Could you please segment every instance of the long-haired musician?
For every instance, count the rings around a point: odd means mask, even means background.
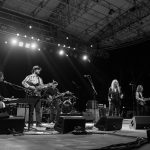
[[[36,87],[41,86],[43,85],[43,81],[41,77],[39,77],[41,71],[41,67],[37,66],[33,66],[32,70],[32,74],[29,75],[22,81],[22,85],[26,88],[31,92],[30,95],[28,95],[31,99],[31,97],[37,99],[37,102],[34,104],[30,104],[30,122],[32,127],[33,123],[33,115],[34,109],[35,107],[36,117],[36,126],[38,127],[42,127],[41,122],[41,99],[40,101],[41,92],[36,89]]]
[[[141,116],[144,115],[148,115],[149,111],[149,109],[148,111],[149,107],[146,103],[146,101],[149,101],[150,99],[148,98],[144,98],[143,93],[144,89],[142,85],[138,85],[136,89],[135,98],[136,96],[136,103],[137,115]]]
[[[118,80],[114,79],[111,84],[110,88],[109,89],[108,95],[109,107],[109,116],[115,116],[113,115],[118,116],[122,115],[121,114],[121,102],[122,104],[121,100],[123,97],[123,96],[120,85],[119,84]]]

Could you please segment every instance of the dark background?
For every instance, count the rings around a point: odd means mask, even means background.
[[[68,57],[63,57],[59,56],[56,52],[50,52],[50,50],[33,51],[28,49],[13,47],[7,44],[4,44],[1,40],[0,47],[0,69],[4,72],[6,81],[22,86],[21,83],[24,77],[31,73],[32,65],[38,65],[42,67],[41,77],[43,78],[44,83],[52,82],[53,79],[59,83],[58,89],[59,87],[60,92],[64,92],[68,90],[74,93],[78,98],[78,110],[85,110],[87,101],[93,99],[93,92],[88,80],[83,75],[87,74],[91,75],[95,88],[98,94],[96,98],[99,103],[103,103],[108,105],[107,95],[108,93],[108,89],[113,79],[118,79],[123,91],[124,95],[124,106],[129,110],[133,110],[134,95],[135,89],[138,84],[142,84],[144,87],[144,97],[150,97],[149,87],[150,85],[150,72],[149,43],[148,41],[144,43],[115,50],[109,51],[110,57],[106,59],[102,57],[96,58],[98,57],[92,58],[91,63],[81,61],[80,59],[72,56]],[[25,95],[24,91],[20,90],[9,85],[6,85],[8,91],[6,95],[8,97],[14,96],[17,97],[24,97]]]

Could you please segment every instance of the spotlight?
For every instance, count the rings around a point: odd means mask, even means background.
[[[36,49],[37,48],[37,44],[36,43],[32,43],[31,46],[32,49]]]
[[[73,48],[74,51],[76,48]]]
[[[57,45],[60,46],[60,44]]]
[[[7,40],[6,42],[5,40],[5,44],[8,44]]]
[[[18,40],[14,38],[14,39],[11,40],[11,44],[14,45],[16,45],[18,42]]]
[[[69,39],[67,36],[66,39]]]
[[[20,41],[18,45],[21,47],[23,47],[24,44],[21,40],[21,43]]]
[[[25,38],[28,36],[24,35]]]
[[[25,48],[30,48],[30,43],[26,43],[25,46]]]
[[[21,34],[17,33],[17,37],[18,36]]]
[[[34,37],[31,37],[31,39],[34,39]]]
[[[84,61],[88,61],[90,63],[91,62],[88,56],[88,54],[87,56],[86,54],[82,56],[82,60]]]
[[[40,39],[37,39],[37,41],[40,41]]]
[[[70,48],[70,46],[67,47]]]
[[[61,56],[65,54],[64,50],[60,50],[59,52],[59,56],[60,54]]]
[[[38,48],[38,52],[39,51],[42,49]]]
[[[82,58],[84,61],[88,59],[88,56],[87,55],[83,55]]]
[[[63,45],[63,47],[66,47],[66,45]]]
[[[32,29],[32,26],[30,24],[29,28]]]
[[[93,46],[94,45],[90,45],[91,49]]]

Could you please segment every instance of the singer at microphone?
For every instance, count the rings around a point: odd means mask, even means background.
[[[90,77],[90,75],[84,75],[84,77]]]

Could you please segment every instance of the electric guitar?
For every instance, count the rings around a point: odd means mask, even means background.
[[[149,102],[150,100],[150,98],[143,98],[143,100],[137,100],[138,104],[141,104],[139,105],[144,106],[148,100]]]
[[[26,88],[26,90],[25,90],[27,95],[30,96],[40,96],[41,98],[41,92],[45,90],[46,90],[51,87],[52,88],[56,88],[58,84],[56,81],[52,81],[54,82],[42,85],[35,86],[35,89],[32,89]]]

